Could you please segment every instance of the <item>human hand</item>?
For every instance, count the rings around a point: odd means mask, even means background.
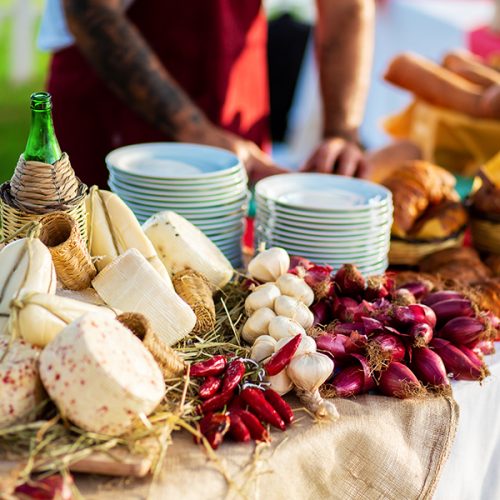
[[[235,153],[243,164],[252,183],[254,183],[263,178],[272,175],[288,173],[288,170],[275,164],[269,155],[267,154],[254,143],[222,129],[211,125],[203,130],[203,134],[196,137],[195,142],[200,142],[204,144],[216,146],[228,149]]]
[[[355,142],[339,137],[325,139],[302,167],[300,171],[307,172],[334,173],[335,174],[365,178],[368,177],[369,171],[368,164],[363,153]]]

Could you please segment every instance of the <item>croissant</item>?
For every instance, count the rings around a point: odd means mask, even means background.
[[[422,240],[443,239],[456,233],[462,229],[466,224],[468,220],[468,213],[460,202],[450,201],[446,200],[437,205],[430,207],[418,221],[414,225],[408,235],[414,239]]]

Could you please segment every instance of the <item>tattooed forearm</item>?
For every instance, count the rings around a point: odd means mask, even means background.
[[[357,139],[357,130],[363,119],[364,107],[369,86],[372,54],[374,42],[373,38],[374,0],[317,0],[318,12],[318,21],[316,29],[316,45],[320,71],[320,81],[324,104],[324,133],[326,137],[339,136],[349,139]]]
[[[192,102],[187,95],[169,74],[133,24],[124,15],[123,0],[64,0],[65,12],[69,27],[75,37],[77,45],[106,83],[130,106],[156,127],[174,138],[181,140],[197,134],[207,120],[203,114]]]

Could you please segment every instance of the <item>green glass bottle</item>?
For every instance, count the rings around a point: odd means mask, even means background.
[[[52,106],[51,95],[46,92],[36,92],[31,95],[31,125],[24,155],[24,159],[28,161],[32,160],[52,164],[59,160],[62,154],[58,141],[55,135],[51,112]]]

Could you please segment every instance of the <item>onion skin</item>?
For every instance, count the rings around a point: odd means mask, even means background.
[[[431,293],[421,302],[428,306],[432,306],[432,305],[445,300],[456,299],[464,299],[464,296],[458,292],[449,290],[441,291]]]
[[[412,367],[415,373],[423,383],[436,387],[449,387],[450,384],[445,366],[440,356],[434,351],[426,347],[422,347],[413,349],[412,360]]]
[[[356,359],[360,364],[363,370],[364,379],[363,380],[363,389],[362,387],[363,392],[367,392],[375,388],[375,382],[371,374],[370,366],[366,357],[360,354],[352,353],[351,357]]]
[[[369,301],[373,301],[384,298],[391,294],[394,289],[395,283],[392,275],[385,274],[381,276],[376,276],[368,278],[366,288],[364,292],[364,298]]]
[[[337,397],[342,397],[347,398],[359,394],[363,391],[364,381],[364,374],[362,369],[356,366],[348,366],[337,373],[333,379],[331,385],[334,390]]]
[[[366,317],[362,317],[361,319],[362,321],[365,333],[369,336],[378,331],[382,331],[384,327],[384,325],[378,320],[374,318]]]
[[[370,367],[375,371],[382,371],[387,365],[393,361],[401,361],[404,359],[406,352],[405,344],[396,336],[388,333],[380,333],[371,338],[367,347],[367,356]]]
[[[328,325],[327,330],[328,333],[341,334],[349,336],[351,333],[355,331],[359,333],[364,334],[364,327],[361,322],[349,323],[343,323],[335,322]]]
[[[324,301],[319,301],[312,305],[310,309],[313,313],[314,317],[314,321],[313,326],[320,325],[325,325],[329,323],[331,317],[330,312],[330,308],[328,304]]]
[[[333,268],[330,266],[311,265],[306,271],[303,277],[305,282],[311,287],[314,292],[316,300],[320,300],[326,298],[332,298],[334,291],[334,285],[332,275]]]
[[[337,272],[334,278],[336,291],[337,289],[340,295],[354,297],[362,294],[365,289],[366,283],[364,278],[356,266],[349,264],[344,264]]]
[[[352,322],[358,310],[359,305],[357,301],[351,298],[347,297],[336,297],[333,302],[333,306],[332,310],[334,318],[338,319],[343,322]]]
[[[447,340],[438,338],[434,338],[430,344],[431,348],[441,357],[448,373],[453,378],[457,380],[482,380],[485,376],[484,370],[477,367],[468,357],[464,352]]]
[[[470,301],[466,299],[451,299],[442,301],[432,304],[432,309],[437,317],[438,323],[443,324],[453,318],[458,317],[473,317],[475,314],[474,310]]]
[[[392,303],[402,306],[407,306],[412,304],[416,304],[417,300],[413,294],[408,290],[404,288],[397,289],[392,295]]]
[[[306,271],[314,265],[311,261],[303,257],[299,256],[290,256],[290,264],[288,272],[291,272],[292,274],[296,274],[298,273],[294,272],[297,268],[302,268]]]
[[[481,341],[474,343],[470,346],[467,347],[470,347],[478,356],[489,355],[496,353],[495,348],[494,341],[490,340],[481,340]]]
[[[413,338],[413,343],[415,347],[423,347],[429,344],[433,337],[433,328],[429,324],[425,323],[414,324],[410,329],[409,332],[410,337]]]
[[[403,399],[413,397],[422,394],[424,390],[414,373],[404,364],[397,362],[393,362],[380,374],[379,388],[384,395],[388,396],[397,397]]]
[[[469,344],[477,341],[481,338],[482,334],[485,330],[484,324],[478,318],[464,317],[455,317],[448,321],[439,332],[439,336],[448,340],[456,344]]]

